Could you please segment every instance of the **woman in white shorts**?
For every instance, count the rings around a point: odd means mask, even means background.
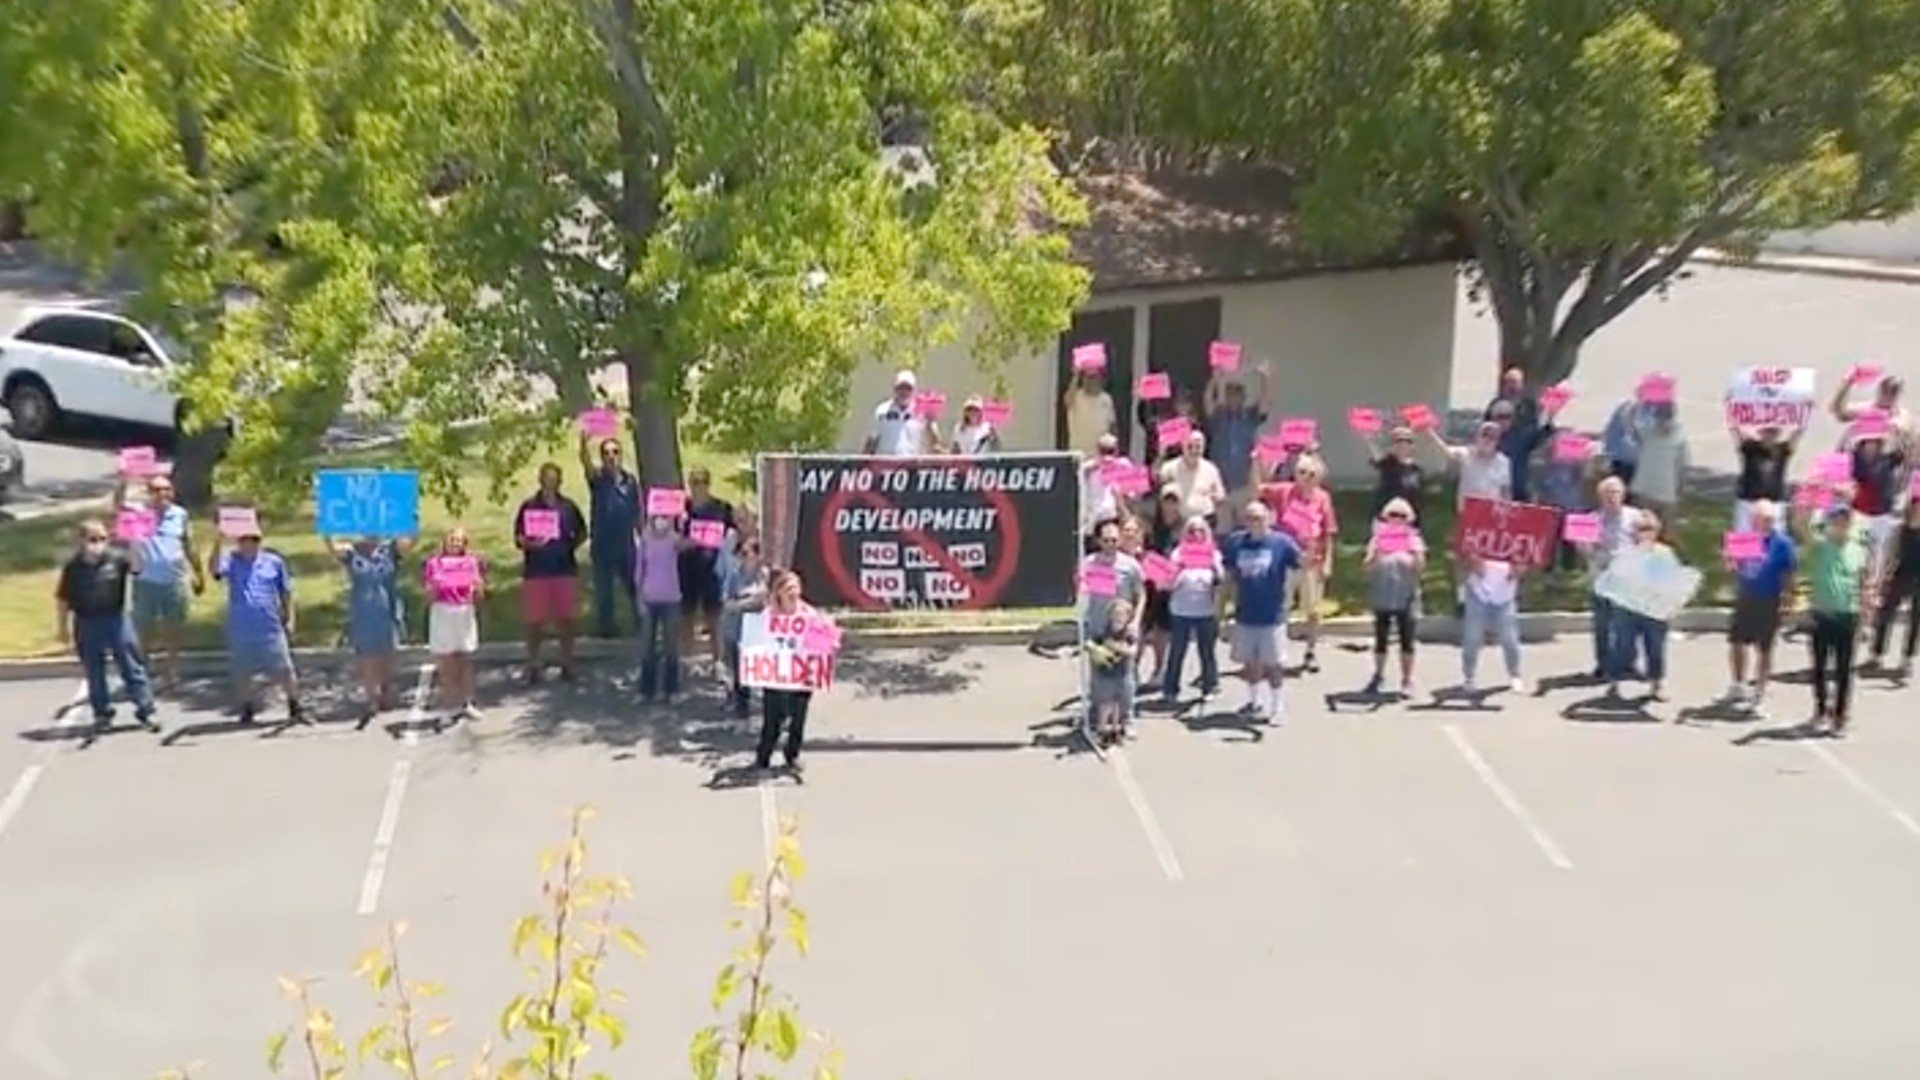
[[[423,566],[423,580],[429,598],[428,645],[434,659],[442,704],[454,711],[454,720],[476,718],[474,660],[479,644],[477,605],[485,589],[486,568],[483,561],[470,553],[468,537],[464,529],[456,528],[447,534],[440,548]]]

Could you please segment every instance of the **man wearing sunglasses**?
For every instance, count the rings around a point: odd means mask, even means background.
[[[89,520],[80,527],[78,549],[62,568],[55,591],[57,628],[62,642],[74,646],[85,671],[88,701],[97,730],[110,728],[114,715],[108,679],[109,662],[117,669],[126,694],[135,707],[136,720],[151,732],[159,729],[154,720],[156,709],[145,665],[126,608],[133,569],[127,557],[110,547],[107,526],[98,520]]]

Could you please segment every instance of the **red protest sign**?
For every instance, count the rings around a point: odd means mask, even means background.
[[[1454,536],[1455,549],[1460,555],[1513,563],[1517,566],[1543,568],[1549,565],[1557,547],[1560,512],[1550,507],[1469,496],[1463,501]]]

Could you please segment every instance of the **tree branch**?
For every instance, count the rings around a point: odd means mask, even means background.
[[[582,13],[596,32],[606,49],[622,94],[623,114],[630,108],[655,137],[656,149],[663,151],[671,142],[671,125],[644,57],[633,46],[633,38],[638,28],[638,17],[633,0],[610,0],[609,4],[597,0],[578,0]]]

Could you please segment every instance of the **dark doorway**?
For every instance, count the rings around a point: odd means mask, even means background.
[[[1150,309],[1148,367],[1151,372],[1168,372],[1176,397],[1183,391],[1190,394],[1204,417],[1205,391],[1211,376],[1209,356],[1210,345],[1221,337],[1222,301],[1216,297],[1192,301],[1152,305]]]
[[[1073,385],[1072,352],[1076,346],[1096,342],[1104,344],[1107,358],[1106,388],[1111,396],[1116,414],[1116,433],[1123,448],[1131,444],[1134,371],[1134,308],[1122,307],[1080,313],[1075,315],[1071,329],[1060,337],[1056,362],[1056,448],[1067,449],[1069,432],[1064,398],[1067,389]]]

